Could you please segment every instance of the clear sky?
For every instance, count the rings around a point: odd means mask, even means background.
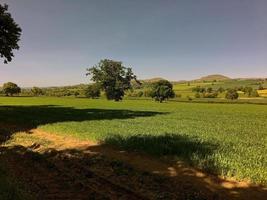
[[[162,77],[172,80],[194,79],[204,75],[218,73],[233,77],[267,77],[267,0],[261,0],[116,0],[0,0],[1,3],[7,3],[10,7],[10,12],[22,29],[22,37],[20,43],[21,49],[15,52],[16,58],[9,64],[3,64],[2,59],[0,65],[0,84],[7,81],[17,82],[21,86],[46,86],[75,84],[88,82],[89,78],[85,76],[86,68],[95,64],[101,59],[107,58],[122,61],[127,66],[131,66],[140,79],[156,77]]]

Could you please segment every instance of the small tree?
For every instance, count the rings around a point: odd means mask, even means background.
[[[173,90],[173,86],[169,81],[165,80],[161,80],[155,83],[154,83],[152,91],[152,98],[153,98],[157,101],[162,102],[167,99],[172,98],[174,98],[175,94]]]
[[[19,94],[21,92],[21,88],[17,86],[17,84],[10,82],[6,82],[8,83],[4,83],[3,88],[3,93],[7,96],[13,96],[15,94]]]
[[[81,94],[77,91],[75,91],[74,94],[75,97],[77,97]]]
[[[245,87],[245,89],[244,87],[242,91],[246,94],[248,94],[246,95],[250,97],[253,90],[253,88],[251,87]]]
[[[264,90],[264,88],[262,84],[260,84],[258,88],[258,90]]]
[[[2,6],[0,3],[0,57],[4,59],[4,63],[7,63],[11,61],[14,56],[13,51],[13,49],[19,49],[18,42],[20,39],[21,32],[21,28],[15,22],[12,17],[10,13],[6,12],[8,11],[8,7],[6,4]]]
[[[208,87],[206,91],[208,92],[206,93],[212,93],[213,91],[214,90],[210,87],[209,88]]]
[[[85,91],[85,96],[89,98],[96,98],[100,97],[100,92],[101,94],[100,87],[96,84],[92,84],[88,86]]]
[[[36,96],[40,96],[45,94],[44,93],[42,89],[37,87],[33,87],[31,90],[32,95]]]
[[[239,96],[237,91],[234,89],[229,89],[226,93],[226,94],[225,98],[228,99],[235,100],[233,99],[238,99],[238,95]]]
[[[222,93],[226,90],[222,87],[219,87],[217,90],[217,92]]]
[[[199,92],[195,93],[195,98],[200,98],[201,96]]]
[[[117,101],[122,100],[123,97],[125,93],[125,91],[132,88],[132,83],[131,85],[132,80],[136,80],[139,83],[136,79],[136,77],[133,73],[131,68],[127,68],[122,65],[122,62],[105,59],[106,60],[101,60],[97,65],[86,70],[88,71],[87,75],[92,75],[92,76],[91,80],[98,84],[100,88],[104,90],[107,98],[109,100],[113,100]]]

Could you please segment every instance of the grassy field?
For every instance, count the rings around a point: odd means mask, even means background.
[[[267,105],[200,103],[184,103],[170,102],[161,104],[147,100],[126,100],[122,102],[114,102],[110,101],[67,98],[28,98],[18,97],[10,98],[2,97],[0,101],[0,123],[15,124],[22,127],[38,128],[48,132],[74,136],[78,138],[99,141],[133,151],[139,151],[158,156],[167,156],[178,160],[182,160],[193,166],[198,167],[212,173],[243,180],[250,180],[257,183],[267,184]]]
[[[175,83],[173,88],[176,94],[179,94],[183,96],[181,97],[186,97],[188,96],[193,97],[195,96],[195,92],[191,92],[193,88],[198,86],[206,88],[212,87],[215,91],[216,90],[221,87],[225,89],[229,88],[244,87],[250,87],[254,89],[258,89],[259,85],[259,80],[255,79],[228,79],[230,80],[225,80],[221,81],[213,82],[212,81],[206,82],[195,81],[182,83]],[[258,90],[259,95],[262,97],[266,97],[266,90]],[[218,95],[219,98],[224,98],[225,96],[225,91],[224,93]],[[261,85],[266,88],[267,86],[267,81],[263,81],[265,82]],[[242,98],[247,96],[240,93],[238,97]]]

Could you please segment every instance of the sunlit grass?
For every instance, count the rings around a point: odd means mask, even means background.
[[[43,105],[54,105],[55,112],[51,109],[42,108],[38,112],[34,107],[15,111],[14,122],[19,121],[27,123],[36,122],[39,128],[48,132],[74,136],[84,140],[85,139],[100,141],[121,147],[130,150],[142,151],[157,156],[168,155],[210,172],[229,177],[234,177],[238,179],[248,179],[254,182],[267,184],[267,105],[233,104],[181,103],[174,102],[162,103],[162,104],[147,100],[126,100],[122,102],[117,102],[102,100],[97,100],[62,98],[0,98],[1,106],[6,105],[20,105],[24,106]],[[1,120],[9,120],[1,115]],[[10,118],[13,112],[9,111],[10,115],[5,115]],[[78,121],[77,115],[82,115]],[[146,114],[147,111],[152,114]]]

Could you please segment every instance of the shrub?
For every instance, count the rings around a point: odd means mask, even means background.
[[[262,84],[260,84],[258,88],[258,90],[264,90],[264,88]]]
[[[222,93],[226,90],[222,87],[219,87],[217,90],[217,92]]]
[[[167,99],[172,98],[176,95],[175,94],[173,90],[173,86],[169,81],[165,80],[161,80],[157,82],[156,82],[153,87],[152,92],[152,98],[153,98],[157,101],[162,102]]]
[[[238,99],[238,95],[239,96],[237,91],[234,89],[229,89],[226,94],[225,98],[228,99],[235,100],[233,99]]]
[[[100,92],[101,94],[100,89],[100,87],[96,84],[92,84],[88,86],[85,91],[85,96],[88,98],[96,98],[100,97]]]
[[[200,98],[201,96],[199,92],[195,93],[195,98]]]
[[[179,93],[175,94],[176,99],[177,98],[181,98],[182,96],[182,94],[177,94]]]

